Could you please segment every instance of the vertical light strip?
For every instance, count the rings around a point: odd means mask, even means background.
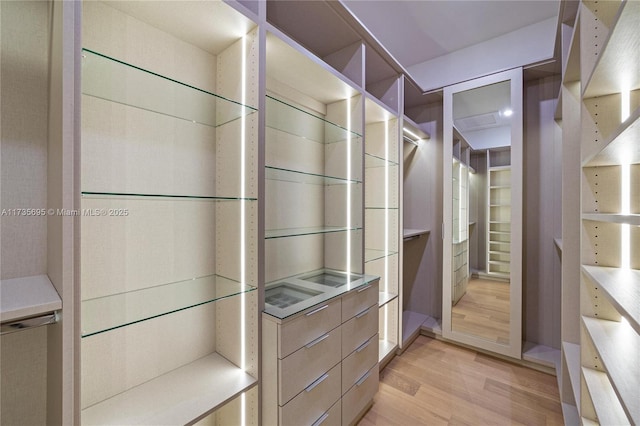
[[[621,214],[627,215],[630,214],[630,164],[624,162],[621,166]],[[621,224],[621,268],[630,269],[630,224]]]
[[[630,87],[628,83],[625,83],[622,88],[621,93],[621,122],[624,122],[630,115]]]
[[[241,198],[240,202],[241,204],[240,221],[241,225],[240,240],[240,278],[240,282],[242,289],[246,284],[246,206],[246,189],[245,187],[246,181],[246,111],[243,110],[241,116],[241,139],[240,168],[241,178],[240,182]],[[241,350],[241,355],[240,368],[246,371],[246,294],[242,291],[241,298],[240,320],[241,326],[240,334]],[[242,43],[241,68],[241,100],[243,107],[246,105],[246,79],[247,75],[246,66],[246,35],[243,35],[241,42]],[[241,396],[240,419],[240,424],[244,426],[246,423],[246,396],[243,392]]]
[[[350,282],[351,264],[351,188],[352,182],[351,155],[351,99],[348,94],[346,101],[347,119],[347,143],[346,147],[347,153],[346,157],[347,165],[347,188],[346,203],[347,207],[346,214],[347,235],[346,254],[346,271],[348,282]]]
[[[384,214],[385,218],[384,235],[384,254],[385,258],[384,269],[384,274],[385,284],[384,289],[385,293],[389,293],[389,165],[389,119],[388,115],[385,119],[385,134],[384,138],[385,148],[385,152],[384,156],[385,160],[385,205]],[[384,336],[382,336],[385,340],[387,339],[388,329],[388,309],[385,305],[384,312]]]

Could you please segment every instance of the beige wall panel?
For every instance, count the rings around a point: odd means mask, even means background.
[[[258,377],[258,306],[258,291],[252,291],[235,297],[226,298],[216,302],[216,321],[215,325],[216,347],[217,352],[238,366],[242,368],[243,358],[241,341],[242,331],[242,323],[244,322],[245,343],[244,364],[245,371],[254,377]],[[243,302],[245,315],[241,316]]]
[[[621,210],[621,190],[620,186],[621,170],[621,166],[608,166],[606,167],[597,167],[583,168],[582,209],[583,213],[619,213]]]
[[[385,207],[387,204],[389,208],[398,207],[398,165],[390,165],[388,173],[389,178],[388,189],[385,190],[385,184],[386,168],[382,165],[379,167],[369,167],[365,168],[365,207]],[[385,199],[386,191],[388,190],[388,204]]]
[[[324,258],[324,267],[337,270],[344,271],[348,270],[353,273],[362,273],[362,264],[363,260],[362,253],[360,249],[362,241],[362,231],[352,231],[350,232],[341,232],[329,233],[325,235]],[[351,238],[351,262],[350,267],[347,267],[347,238]]]
[[[338,226],[343,227],[347,226],[347,200],[350,200],[350,227],[362,227],[362,184],[353,184],[349,185],[343,184],[330,184],[325,187],[324,222],[326,226]],[[348,194],[350,198],[347,198]]]
[[[265,241],[265,282],[270,282],[278,279],[319,269],[324,266],[324,237],[321,233],[314,235],[308,235],[289,238],[280,238],[270,239]]]
[[[640,214],[640,165],[636,164],[630,166],[630,213],[635,214]]]
[[[258,103],[258,50],[259,46],[258,39],[258,33],[257,28],[249,32],[244,38],[244,51],[245,55],[244,64],[246,68],[242,71],[243,60],[242,56],[243,50],[243,38],[240,39],[226,49],[217,56],[217,94],[229,99],[239,102],[243,102],[242,95],[242,78],[244,73],[245,79],[245,95],[244,104],[257,107]]]
[[[268,127],[266,130],[266,142],[267,148],[265,153],[266,157],[265,162],[267,166],[299,171],[322,175],[324,172],[323,166],[324,158],[324,145],[318,142]],[[308,123],[311,125],[317,124],[315,120]],[[296,117],[290,117],[286,120],[294,120]],[[269,104],[267,104],[267,109],[269,109]],[[311,129],[314,134],[315,130]],[[321,129],[319,133],[321,136]]]
[[[381,292],[387,292],[395,294],[398,294],[398,254],[394,254],[389,256],[374,260],[365,264],[365,272],[366,274],[380,277],[379,290]],[[385,260],[387,264],[388,275],[385,275]]]
[[[398,298],[384,305],[381,309],[380,308],[378,321],[379,325],[379,338],[390,342],[396,344],[398,343]]]
[[[215,169],[216,149],[215,145],[216,131],[211,127],[165,116],[84,95],[82,120],[83,136],[82,163],[82,191],[201,196],[216,196],[216,180]]]
[[[239,281],[241,277],[241,261],[242,257],[241,232],[242,225],[241,220],[242,209],[244,208],[245,222],[245,242],[244,246],[245,254],[245,277],[246,283],[253,286],[257,286],[257,272],[256,267],[257,249],[256,245],[257,229],[257,201],[221,201],[216,203],[215,210],[215,220],[210,216],[211,225],[215,223],[216,228],[215,235],[215,252],[204,252],[211,253],[211,259],[215,261],[216,274]]]
[[[211,164],[215,165],[216,192],[218,196],[236,197],[242,194],[242,177],[244,177],[244,197],[257,198],[257,136],[258,116],[256,112],[246,117],[244,151],[241,136],[241,128],[242,122],[240,118],[217,127],[215,137],[215,158]],[[240,172],[243,166],[243,154],[244,156],[244,175]],[[212,171],[215,169],[210,165]]]
[[[128,209],[128,216],[99,216],[82,218],[82,242],[84,254],[82,261],[83,300],[91,298],[209,275],[215,273],[215,221],[216,203],[208,201],[178,201],[154,199],[115,199],[83,198],[82,209],[99,209],[107,212],[111,209]]]
[[[324,221],[323,209],[324,199],[324,185],[309,184],[280,180],[267,179],[265,185],[266,198],[265,203],[265,226],[267,230],[323,226]],[[281,176],[286,179],[292,176]]]
[[[83,339],[81,364],[82,368],[82,409],[89,406],[209,354],[216,350],[214,329],[216,304],[210,303],[89,337]]]
[[[0,377],[0,401],[1,419],[3,425],[46,425],[47,351],[47,327],[40,327],[9,334],[0,337],[2,367]]]
[[[146,23],[125,14],[103,3],[90,1],[83,4],[83,47],[181,82],[215,93],[216,89],[215,72],[216,68],[216,57],[200,49]]]
[[[385,246],[385,237],[384,233],[385,225],[385,210],[381,209],[365,209],[365,222],[367,226],[365,230],[365,247],[375,249],[384,250]],[[394,252],[398,252],[398,239],[393,237],[395,233],[394,230],[398,229],[398,210],[391,210],[388,212],[389,226],[389,230],[390,234],[388,240],[388,249]]]
[[[48,62],[48,2],[30,2],[2,2],[0,68],[2,89],[0,126],[1,130],[0,163],[2,187],[0,202],[2,209],[47,209],[47,124]],[[7,279],[42,274],[46,273],[47,216],[3,216],[1,222],[1,279]]]
[[[325,134],[327,142],[324,146],[324,161],[325,161],[323,174],[329,176],[360,181],[362,180],[362,138],[352,133],[348,133],[342,130],[339,131],[341,139],[338,142],[331,139],[337,132],[334,126],[327,124]],[[349,175],[348,160],[351,160],[351,169]],[[349,151],[351,156],[349,159]]]

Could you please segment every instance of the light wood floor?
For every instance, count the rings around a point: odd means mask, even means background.
[[[482,426],[519,425],[562,425],[563,421],[556,377],[520,366],[444,342],[420,335],[403,354],[394,358],[381,373],[381,382],[372,407],[360,422],[359,426],[384,425],[414,426],[423,425],[465,425]]]
[[[471,279],[468,284],[467,290],[465,294],[452,309],[452,329],[462,333],[474,335],[493,342],[509,344],[510,286],[508,282],[496,281],[484,279]]]

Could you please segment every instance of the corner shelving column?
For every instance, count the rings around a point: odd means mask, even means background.
[[[381,363],[393,356],[398,347],[399,319],[399,191],[399,121],[396,115],[381,104],[378,100],[368,96],[365,101],[365,195],[364,199],[365,213],[364,265],[366,274],[380,276],[379,292],[379,359]]]
[[[488,204],[487,209],[488,213],[487,236],[487,274],[496,277],[509,279],[510,275],[511,217],[511,201],[510,197],[511,191],[511,166],[505,161],[500,160],[508,159],[509,155],[502,155],[505,151],[487,151],[487,165],[488,175],[487,182]]]
[[[238,423],[240,418],[257,425],[258,330],[257,269],[257,109],[258,100],[257,79],[258,32],[254,23],[223,2],[202,3],[185,12],[179,3],[119,3],[110,5],[94,2],[83,4],[81,228],[81,365],[82,369],[81,422],[89,424],[188,424],[207,418],[207,423]],[[234,30],[214,32],[210,45],[202,46],[198,33],[211,37],[210,21],[233,22],[250,31],[240,38]],[[191,11],[207,18],[202,28],[192,22]],[[182,26],[191,26],[193,34],[184,36]]]
[[[634,1],[612,2],[582,2],[580,13],[580,38],[582,90],[581,94],[582,174],[582,233],[580,290],[581,298],[581,415],[585,423],[616,424],[640,424],[640,401],[637,396],[640,385],[640,366],[637,361],[640,345],[640,192],[637,185],[640,180],[640,68],[640,36],[637,31],[640,20],[640,3]]]

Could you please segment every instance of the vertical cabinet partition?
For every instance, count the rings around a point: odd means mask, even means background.
[[[258,376],[257,317],[257,118],[257,64],[258,39],[256,25],[222,2],[206,2],[184,8],[178,3],[88,2],[83,5],[82,90],[81,253],[81,420],[85,424],[192,423],[208,416],[209,423],[257,422],[257,398],[255,388]],[[237,28],[246,28],[246,36],[239,35]]]
[[[364,203],[365,215],[364,261],[365,273],[380,277],[379,292],[379,358],[381,363],[387,358],[392,357],[398,347],[399,319],[399,245],[399,121],[396,115],[368,96],[365,102],[365,191]]]

